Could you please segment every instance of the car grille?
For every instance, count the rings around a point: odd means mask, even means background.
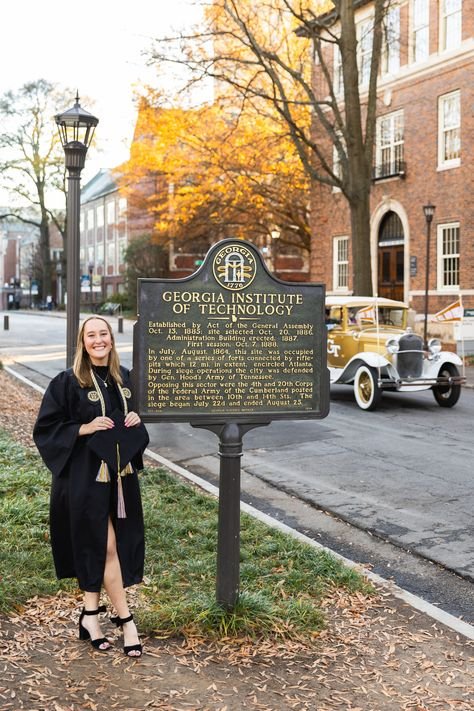
[[[422,373],[423,363],[423,340],[417,335],[413,333],[409,333],[400,337],[399,342],[399,349],[397,357],[397,368],[400,377],[405,378],[414,377],[412,378],[420,377]]]

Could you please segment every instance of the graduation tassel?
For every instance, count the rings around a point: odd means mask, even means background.
[[[123,518],[121,519],[127,518],[126,514],[125,505],[123,494],[122,476],[118,472],[118,490],[117,513],[117,518]]]
[[[118,485],[117,494],[117,518],[126,518],[125,502],[124,501],[122,479],[120,468],[120,454],[118,441],[116,445],[117,451],[117,487]]]
[[[104,460],[102,460],[100,465],[96,479],[97,482],[107,483],[110,482],[110,476],[107,464]]]

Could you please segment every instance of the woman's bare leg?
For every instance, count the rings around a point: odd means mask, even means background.
[[[108,528],[106,560],[104,574],[104,587],[117,613],[120,618],[127,618],[130,614],[126,594],[123,584],[121,569],[117,551],[115,532],[111,521],[109,518]],[[134,645],[139,643],[139,639],[136,627],[133,620],[123,625],[124,642],[124,646]],[[140,652],[136,651],[132,651],[128,656],[140,656]]]
[[[98,615],[84,615],[81,624],[89,633],[92,640],[99,639],[104,637],[100,627]],[[84,609],[87,611],[93,611],[98,609],[100,593],[90,592],[84,591]],[[100,648],[104,650],[110,648],[110,643],[106,642],[100,645]]]

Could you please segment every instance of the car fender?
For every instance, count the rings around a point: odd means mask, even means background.
[[[344,368],[330,368],[331,382],[334,383],[347,383],[352,382],[359,367],[364,364],[377,369],[389,368],[393,367],[389,360],[379,354],[372,352],[363,352],[356,355],[350,360]]]
[[[455,353],[448,351],[442,351],[434,358],[425,360],[424,367],[424,375],[433,377],[437,375],[442,365],[446,363],[451,363],[461,369],[463,364],[462,359]]]

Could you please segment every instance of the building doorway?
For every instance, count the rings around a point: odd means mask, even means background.
[[[394,211],[390,211],[385,214],[379,226],[378,251],[378,296],[403,301],[404,297],[404,235],[402,223],[398,215]]]

